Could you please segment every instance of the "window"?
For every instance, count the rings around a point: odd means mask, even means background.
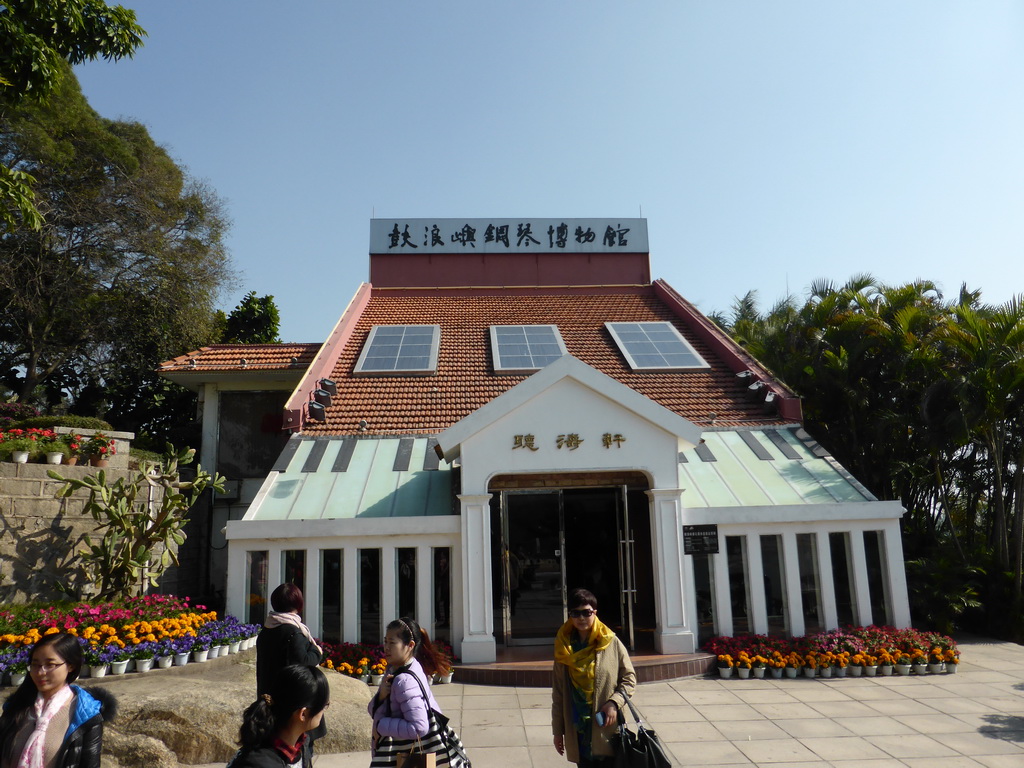
[[[355,367],[354,373],[393,375],[431,373],[436,371],[440,331],[439,325],[400,325],[396,326],[374,326]]]
[[[490,331],[494,370],[502,372],[524,372],[537,370],[546,366],[566,354],[566,348],[556,326],[552,325],[508,325],[504,326],[491,326]]]
[[[695,351],[672,324],[667,322],[610,322],[605,324],[630,366],[635,370],[660,370],[667,371],[706,368],[710,367]]]

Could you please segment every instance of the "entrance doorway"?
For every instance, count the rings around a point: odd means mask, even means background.
[[[569,590],[578,587],[590,589],[598,600],[600,619],[614,630],[631,651],[636,646],[637,633],[654,632],[653,586],[648,503],[645,493],[622,486],[611,488],[569,488],[553,490],[506,490],[494,495],[491,502],[492,572],[495,635],[498,642],[507,645],[539,645],[551,643],[556,630],[566,621],[565,602]]]

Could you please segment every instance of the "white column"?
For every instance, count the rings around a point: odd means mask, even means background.
[[[315,637],[322,637],[321,616],[322,573],[321,556],[321,550],[315,546],[306,550],[306,581],[304,599],[304,614],[305,622]]]
[[[695,590],[694,586],[693,591],[685,605],[688,626],[692,627],[696,634],[699,625],[699,620]],[[684,580],[686,584],[690,585],[696,585],[695,577],[694,556],[684,556],[683,563]]]
[[[911,627],[911,621],[901,536],[898,519],[883,523],[884,546],[883,550],[884,568],[883,582],[888,585],[888,596],[890,612],[894,626],[902,628]]]
[[[767,606],[765,598],[764,571],[759,534],[746,534],[745,539],[746,570],[748,575],[748,583],[751,620],[751,630],[757,634],[768,634],[768,621]]]
[[[829,531],[816,531],[816,539],[817,561],[819,573],[819,581],[820,597],[822,604],[824,629],[829,630],[838,628],[838,620],[830,544]]]
[[[657,625],[654,638],[656,651],[663,654],[694,653],[696,643],[693,627],[686,622],[691,612],[687,610],[687,604],[695,600],[692,590],[692,582],[687,585],[683,564],[682,519],[681,488],[649,490],[654,573]]]
[[[343,564],[342,603],[343,607],[342,628],[342,635],[345,642],[354,643],[359,641],[360,598],[361,586],[359,582],[360,566],[360,555],[358,547],[344,547]]]
[[[205,470],[214,475],[217,471],[217,448],[219,428],[219,392],[218,385],[213,383],[206,383],[203,390],[202,419],[202,430],[200,447],[199,460]]]
[[[793,530],[785,530],[782,535],[783,549],[782,553],[784,567],[789,618],[789,628],[791,636],[797,637],[805,635],[805,622],[804,618],[799,567],[799,558],[796,534]]]
[[[283,575],[283,549],[280,545],[276,547],[268,547],[267,589],[268,612],[273,609],[269,606],[269,599],[274,590],[282,583]]]
[[[869,626],[874,623],[872,615],[864,538],[864,532],[860,530],[851,530],[850,535],[850,553],[854,586],[855,603],[854,608],[855,613],[854,620],[859,626]]]
[[[228,540],[228,579],[226,593],[226,609],[229,614],[248,622],[246,584],[248,576],[247,565],[247,542]]]
[[[714,620],[715,634],[723,636],[732,636],[734,632],[734,627],[731,602],[731,588],[725,534],[719,531],[719,553],[710,556],[712,569],[714,587],[713,591],[714,609],[715,613]]]
[[[433,559],[432,546],[416,546],[416,599],[415,618],[433,639],[434,633],[434,613]]]
[[[398,617],[397,606],[397,570],[398,564],[396,558],[397,552],[395,546],[384,546],[380,548],[381,554],[381,624],[378,635],[383,639],[385,626]]]
[[[490,533],[490,494],[460,495],[462,536],[461,558],[462,574],[462,600],[463,632],[460,654],[465,663],[488,663],[496,660],[496,646],[493,634],[493,620]],[[453,611],[458,607],[453,604]]]

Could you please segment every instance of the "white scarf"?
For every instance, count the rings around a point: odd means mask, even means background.
[[[44,768],[44,747],[47,729],[51,720],[74,695],[70,686],[65,685],[47,700],[39,693],[34,705],[36,719],[35,728],[26,743],[16,768]]]
[[[297,627],[317,650],[318,653],[323,653],[322,649],[314,640],[309,630],[300,619],[297,613],[289,612],[276,612],[272,611],[268,615],[263,626],[270,629],[283,625],[291,625]]]

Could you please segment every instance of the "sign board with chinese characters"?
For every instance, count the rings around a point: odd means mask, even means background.
[[[705,554],[719,554],[718,525],[683,525],[684,554],[688,555]]]
[[[570,253],[649,253],[647,219],[556,219],[371,219],[370,254],[405,253],[434,254],[559,252]]]

